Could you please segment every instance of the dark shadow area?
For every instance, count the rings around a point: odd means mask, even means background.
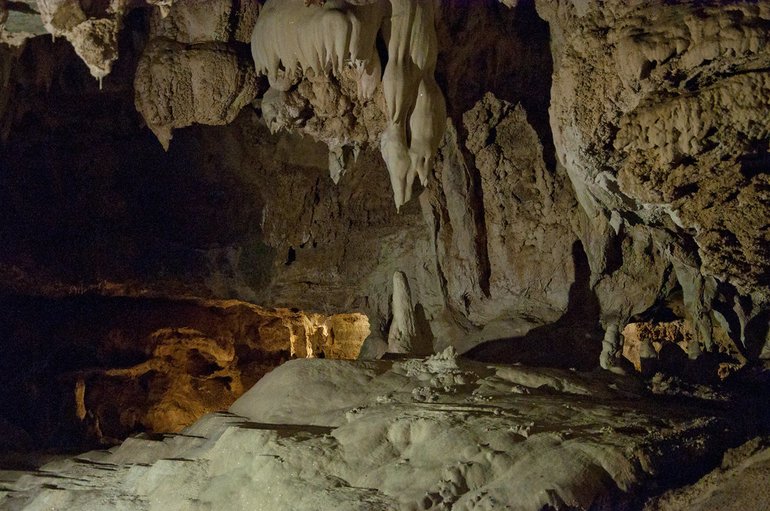
[[[675,281],[665,296],[661,297],[648,309],[631,317],[628,323],[635,322],[669,322],[686,318],[686,313],[682,287],[678,281]],[[668,268],[665,273],[670,277],[672,269]],[[668,276],[663,280],[671,280]]]
[[[533,0],[519,1],[515,8],[508,8],[497,0],[483,0],[470,2],[466,0],[448,0],[442,3],[438,33],[440,45],[436,78],[447,98],[448,114],[458,129],[462,130],[462,115],[469,110],[488,92],[505,101],[522,104],[527,113],[528,120],[537,133],[543,145],[543,155],[549,171],[555,170],[556,159],[549,119],[549,112],[553,67],[548,24],[538,16]]]
[[[521,363],[527,365],[546,367],[573,368],[584,371],[591,370],[597,366],[601,349],[602,330],[599,323],[600,306],[598,300],[590,287],[590,269],[586,255],[580,242],[576,241],[573,245],[573,259],[575,267],[575,280],[570,288],[568,308],[564,315],[554,323],[535,328],[522,337],[503,339],[488,342],[474,348],[464,355],[469,359],[489,363]]]
[[[430,324],[426,317],[425,311],[422,305],[418,303],[415,308],[414,318],[415,322],[416,340],[415,344],[413,345],[414,355],[417,356],[427,356],[433,354],[433,350],[434,338],[430,326]]]
[[[745,328],[745,336],[747,345],[745,347],[747,354],[750,359],[757,359],[761,353],[767,341],[770,328],[770,311],[764,310],[751,319],[747,324]]]
[[[137,9],[127,16],[120,38],[120,56],[101,88],[66,40],[40,37],[29,40],[12,68],[9,85],[13,99],[1,122],[4,137],[0,142],[0,258],[0,271],[8,268],[44,282],[84,287],[105,281],[177,281],[177,294],[199,285],[219,262],[211,259],[228,247],[242,248],[241,267],[249,266],[250,285],[258,289],[268,281],[275,253],[262,242],[260,227],[264,202],[261,190],[228,162],[221,162],[211,144],[212,136],[198,127],[178,130],[167,153],[144,123],[134,104],[133,77],[146,34],[145,10]]]
[[[766,147],[764,150],[760,149],[754,154],[749,154],[739,158],[740,170],[744,177],[750,180],[751,179],[757,176],[770,173],[770,151],[769,153]]]

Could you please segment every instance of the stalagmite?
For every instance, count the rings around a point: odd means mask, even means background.
[[[619,362],[622,351],[622,340],[621,327],[617,321],[608,321],[605,327],[605,333],[602,345],[602,351],[600,357],[600,364],[602,368],[616,372],[623,372],[619,367]]]
[[[416,335],[416,330],[414,314],[414,308],[412,302],[411,294],[406,275],[402,272],[396,271],[393,276],[392,312],[393,317],[388,336],[388,342],[389,352],[396,353],[412,353]]]
[[[647,377],[653,373],[658,356],[653,344],[648,338],[645,338],[640,341],[639,352],[639,366],[640,372]]]
[[[675,261],[673,266],[678,281],[682,288],[684,303],[694,327],[695,337],[688,349],[690,358],[695,360],[701,353],[701,346],[707,351],[714,350],[713,327],[710,312],[714,298],[714,285],[712,285],[692,268]]]

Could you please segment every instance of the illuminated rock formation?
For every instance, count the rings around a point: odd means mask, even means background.
[[[51,361],[36,371],[4,376],[0,399],[15,402],[16,418],[39,446],[75,447],[114,444],[134,432],[177,432],[205,414],[226,408],[265,374],[290,358],[356,359],[369,330],[368,318],[361,314],[326,315],[281,309],[267,309],[237,301],[166,300],[84,297],[61,300],[16,298],[0,297],[4,311],[0,318],[0,325],[6,331],[16,332],[24,328],[25,346],[9,345],[0,369],[27,364],[30,352],[50,352]],[[49,396],[44,399],[25,400],[13,390],[24,387],[30,395]],[[23,326],[27,320],[37,325]]]
[[[381,80],[385,103],[386,124],[381,136],[381,151],[390,175],[396,208],[410,201],[414,179],[417,175],[425,186],[435,153],[444,133],[446,116],[443,96],[434,78],[438,48],[435,30],[435,1],[379,0],[326,2],[308,7],[303,0],[269,1],[261,11],[252,36],[252,51],[257,71],[267,75],[273,92],[267,91],[271,101],[285,102],[286,98],[280,94],[289,91],[307,74],[330,74],[340,77],[347,66],[354,70],[360,99],[370,100]],[[375,46],[380,33],[388,49],[388,61],[381,78],[381,62]],[[294,129],[290,120],[271,115],[267,117],[272,129]],[[344,140],[328,143],[333,153],[352,141]],[[339,169],[331,168],[335,181],[341,173]]]

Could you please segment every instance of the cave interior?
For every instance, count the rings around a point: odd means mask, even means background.
[[[537,510],[551,509],[742,510],[770,508],[770,292],[770,3],[762,1],[486,0],[0,0],[0,509]]]

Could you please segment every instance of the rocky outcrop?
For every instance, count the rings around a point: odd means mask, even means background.
[[[248,42],[251,29],[256,20],[259,5],[254,2],[234,2],[223,0],[215,2],[182,2],[172,7],[167,3],[161,4],[161,9],[152,13],[150,23],[150,39],[139,61],[134,81],[136,107],[164,148],[168,150],[174,130],[195,124],[220,125],[232,122],[244,106],[250,103],[258,94],[258,85],[253,64],[247,53],[244,45]]]
[[[579,210],[561,169],[547,169],[543,156],[543,148],[523,108],[488,95],[463,117],[463,131],[469,137],[463,143],[454,129],[450,129],[437,164],[437,175],[440,185],[434,195],[423,197],[423,206],[435,231],[437,262],[442,279],[446,314],[461,318],[470,335],[461,340],[457,333],[440,336],[454,338],[463,351],[482,341],[522,336],[535,327],[556,321],[568,310],[570,289],[577,279],[572,249],[578,240],[572,223]],[[540,253],[547,253],[548,257],[536,257]]]
[[[68,448],[114,443],[135,432],[177,432],[209,412],[225,409],[265,374],[290,358],[355,359],[370,329],[366,317],[360,314],[326,316],[285,310],[267,310],[239,301],[207,301],[84,296],[58,299],[0,295],[3,355],[0,383],[0,400],[12,407],[0,416],[30,436],[27,446]],[[32,371],[14,371],[13,367],[32,367]]]
[[[618,229],[647,231],[651,250],[672,266],[700,344],[707,350],[714,349],[715,330],[725,330],[747,354],[758,354],[767,339],[767,255],[765,249],[769,234],[763,218],[767,216],[765,160],[768,135],[766,93],[768,49],[767,38],[768,6],[737,2],[728,7],[696,4],[653,5],[621,2],[599,4],[565,1],[538,3],[538,11],[550,24],[555,66],[550,120],[558,155],[568,171],[580,201],[592,221],[592,230],[604,229],[608,238],[625,238]],[[587,250],[595,274],[612,273],[603,268],[604,250]],[[622,324],[629,312],[618,313]],[[615,285],[614,295],[625,295]]]

